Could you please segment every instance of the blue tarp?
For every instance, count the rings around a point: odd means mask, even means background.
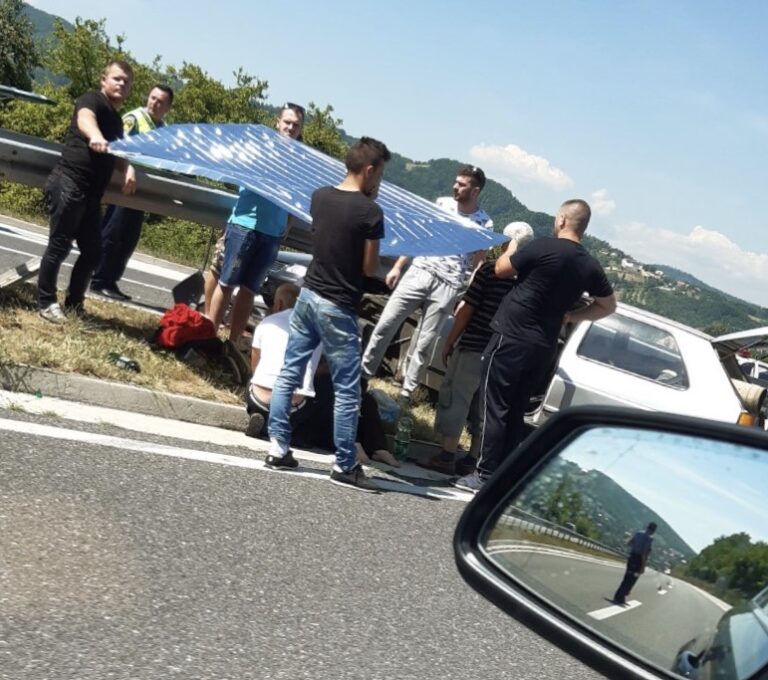
[[[224,124],[185,124],[169,126],[111,143],[110,152],[141,165],[222,181],[246,187],[270,200],[305,222],[311,222],[309,211],[312,192],[321,186],[338,184],[346,174],[344,164],[305,144],[278,134],[275,130],[262,125]],[[382,183],[377,201],[385,212],[385,236],[381,244],[381,255],[448,255],[483,250],[508,240],[503,235],[479,228],[417,196],[386,181]]]

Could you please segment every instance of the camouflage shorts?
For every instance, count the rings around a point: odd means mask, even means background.
[[[224,249],[225,237],[223,233],[215,244],[212,262],[211,261],[210,270],[217,278],[220,277],[222,267],[224,259]]]

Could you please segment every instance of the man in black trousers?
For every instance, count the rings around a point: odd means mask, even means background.
[[[657,528],[656,523],[650,522],[644,531],[637,531],[627,543],[630,548],[625,574],[623,579],[613,598],[614,603],[622,605],[626,604],[626,598],[645,569],[652,546],[653,536]]]
[[[591,217],[590,206],[583,200],[575,199],[563,203],[555,217],[553,237],[535,239],[524,247],[497,259],[494,272],[498,278],[517,277],[517,284],[505,297],[491,323],[494,332],[483,354],[480,386],[482,427],[480,456],[476,471],[452,482],[458,488],[476,493],[524,437],[524,416],[531,393],[541,381],[555,354],[559,332],[564,321],[597,320],[612,313],[616,307],[615,296],[600,263],[580,244]],[[586,308],[568,313],[585,291],[594,299]]]

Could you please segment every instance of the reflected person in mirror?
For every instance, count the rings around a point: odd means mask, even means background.
[[[493,334],[482,356],[480,404],[482,423],[479,461],[475,471],[452,482],[457,488],[477,492],[524,437],[524,415],[532,392],[541,381],[556,352],[558,335],[564,321],[597,320],[616,310],[616,297],[600,264],[581,244],[591,216],[591,209],[585,201],[575,198],[562,204],[555,218],[553,237],[536,239],[511,255],[498,258],[495,265],[495,275],[500,278],[517,278],[517,284],[505,297],[491,323]],[[575,312],[568,312],[586,291],[594,299],[588,306]]]
[[[624,577],[613,598],[613,602],[620,605],[626,605],[626,598],[645,569],[652,547],[653,536],[657,528],[656,523],[650,522],[644,531],[638,531],[625,543],[631,548]]]

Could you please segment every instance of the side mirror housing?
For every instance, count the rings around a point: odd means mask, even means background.
[[[458,569],[468,583],[491,602],[573,656],[609,678],[768,678],[768,643],[768,437],[762,431],[666,414],[602,407],[582,407],[560,413],[521,444],[467,507],[455,531],[454,548]]]

